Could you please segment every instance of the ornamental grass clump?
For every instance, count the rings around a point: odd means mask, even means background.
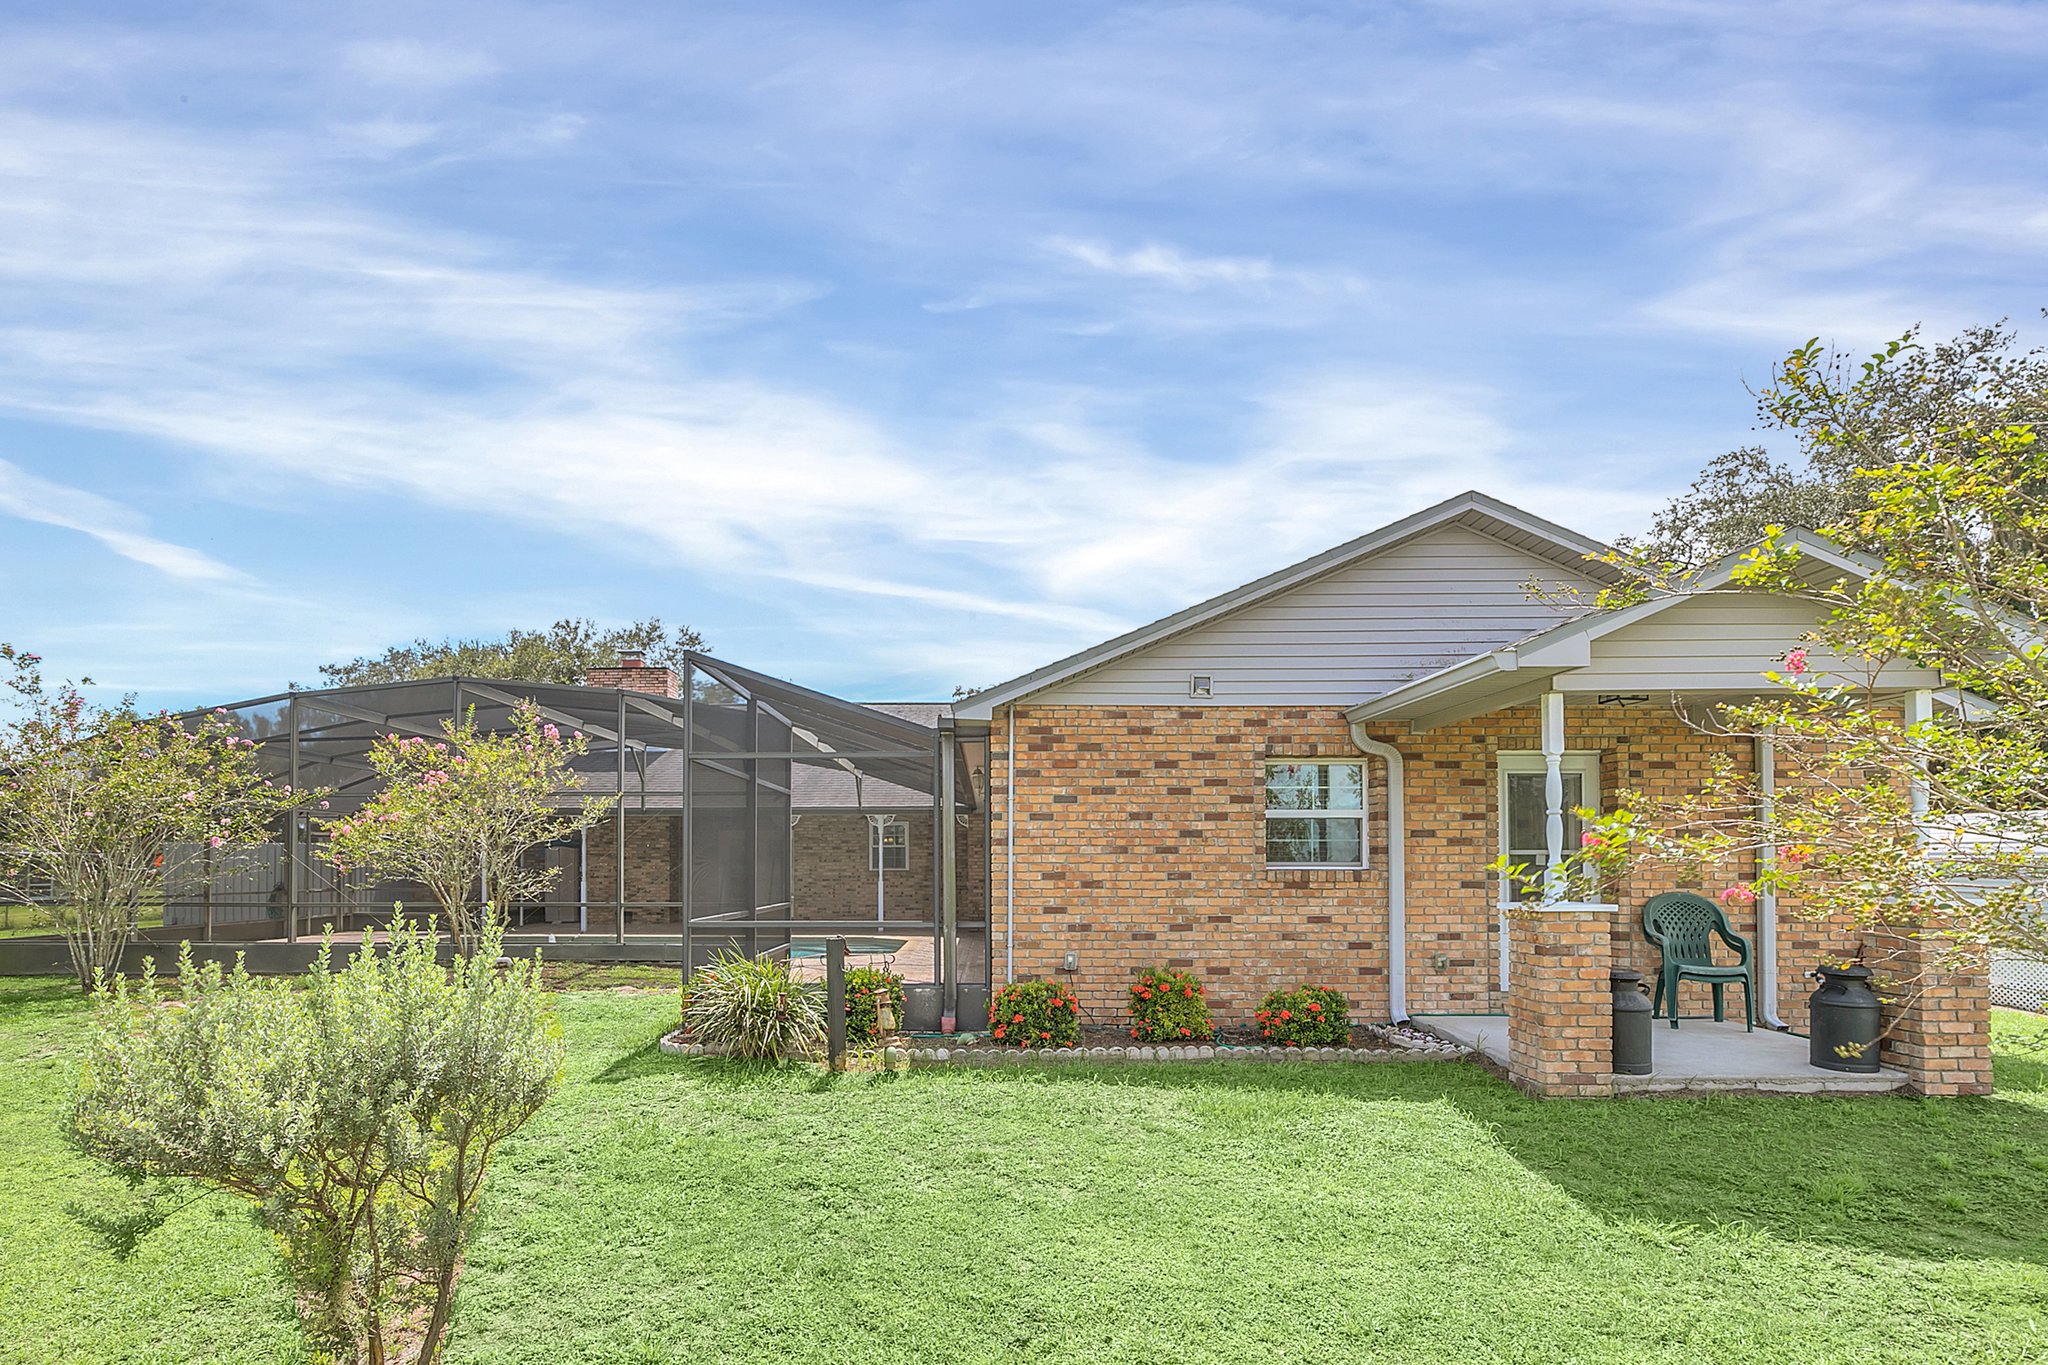
[[[1192,974],[1165,968],[1153,968],[1140,973],[1130,988],[1131,1038],[1143,1042],[1179,1042],[1192,1039],[1210,1039],[1215,1031],[1200,981]]]
[[[996,992],[990,1006],[991,1034],[994,1040],[1005,1045],[1024,1047],[1063,1047],[1077,1044],[1080,1033],[1078,1003],[1069,987],[1050,981],[1029,980],[1010,983]]]
[[[779,958],[757,958],[726,950],[690,978],[683,991],[682,1023],[694,1040],[723,1050],[731,1056],[776,1061],[813,1055],[823,1047],[826,1031],[822,993],[816,985],[796,979],[787,962]]]
[[[189,943],[180,950],[177,1002],[166,996],[151,970],[136,984],[104,977],[95,1002],[96,1026],[64,1133],[75,1147],[133,1180],[186,1179],[245,1198],[279,1241],[307,1328],[323,1358],[380,1363],[404,1354],[419,1365],[437,1360],[486,1171],[499,1145],[533,1116],[560,1083],[565,1045],[536,960],[499,962],[500,931],[486,928],[479,953],[442,965],[435,935],[398,920],[387,952],[359,951],[335,971],[327,942],[298,990],[193,960]]]
[[[846,976],[846,1033],[849,1043],[855,1045],[872,1045],[882,1038],[879,1022],[880,1005],[886,1000],[889,1004],[895,1028],[901,1028],[905,998],[904,979],[884,968],[865,966],[850,970]]]
[[[1342,994],[1324,987],[1305,985],[1290,991],[1274,991],[1265,998],[1262,1008],[1253,1014],[1265,1043],[1282,1047],[1343,1046],[1349,1042],[1348,1002]]]

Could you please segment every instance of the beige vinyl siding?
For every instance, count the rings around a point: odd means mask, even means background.
[[[1037,694],[1033,701],[1047,704],[1350,705],[1427,672],[1557,625],[1574,614],[1531,599],[1523,584],[1532,578],[1592,588],[1590,581],[1549,561],[1464,527],[1442,526],[1263,602],[1258,602]],[[1203,702],[1189,698],[1189,676],[1198,673],[1214,677],[1214,694]]]
[[[1612,632],[1593,643],[1594,664],[1558,674],[1555,686],[1573,692],[1693,691],[1751,691],[1763,684],[1761,673],[1783,670],[1782,657],[1819,623],[1824,613],[1817,605],[1792,598],[1741,592],[1704,594]],[[1844,666],[1839,659],[1809,645],[1812,672],[1859,684],[1867,681],[1862,665]],[[1938,677],[1929,671],[1890,664],[1876,681],[1886,687],[1938,686]]]

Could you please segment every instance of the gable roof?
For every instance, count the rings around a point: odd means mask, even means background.
[[[1476,491],[1467,491],[1333,548],[1031,672],[979,692],[956,703],[955,714],[962,720],[987,720],[996,708],[1099,668],[1246,607],[1301,586],[1440,527],[1464,527],[1596,579],[1621,580],[1620,572],[1588,559],[1606,552],[1609,547],[1553,522]]]
[[[1346,718],[1356,723],[1400,715],[1462,695],[1479,698],[1478,710],[1498,702],[1500,689],[1514,690],[1512,681],[1499,676],[1527,671],[1531,683],[1521,691],[1540,689],[1540,676],[1590,666],[1594,642],[1642,621],[1729,587],[1742,563],[1759,547],[1753,545],[1726,555],[1691,574],[1677,590],[1616,609],[1595,611],[1422,675],[1347,709]],[[1791,528],[1780,541],[1800,551],[1802,568],[1815,578],[1833,572],[1849,578],[1868,579],[1883,568],[1878,560],[1802,528]],[[1971,696],[1956,704],[1987,704]]]

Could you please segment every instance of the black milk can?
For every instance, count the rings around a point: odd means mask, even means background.
[[[1612,1071],[1624,1075],[1646,1075],[1652,1072],[1653,1005],[1641,988],[1642,974],[1633,971],[1610,970],[1613,1020]]]
[[[1870,984],[1872,973],[1868,967],[1853,965],[1817,969],[1820,984],[1810,997],[1810,1063],[1815,1067],[1837,1072],[1874,1073],[1880,1069],[1877,1044],[1881,1025],[1881,1004]]]

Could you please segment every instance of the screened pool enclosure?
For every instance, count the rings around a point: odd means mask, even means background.
[[[207,941],[297,941],[331,931],[348,938],[388,921],[396,904],[430,908],[424,888],[337,870],[325,853],[325,822],[357,810],[380,786],[366,753],[380,734],[440,737],[442,721],[472,715],[482,729],[507,729],[513,709],[529,700],[558,727],[583,732],[591,750],[576,763],[581,785],[557,794],[563,804],[616,795],[618,808],[583,837],[526,853],[557,873],[544,899],[503,907],[516,943],[554,945],[558,956],[702,964],[719,950],[787,953],[799,965],[816,961],[827,937],[846,936],[855,954],[890,961],[907,980],[940,984],[949,1005],[960,987],[987,983],[986,863],[976,815],[986,756],[979,741],[957,741],[944,705],[865,706],[693,653],[680,670],[629,668],[605,671],[627,687],[571,686],[458,677],[285,693],[225,707],[277,782],[329,789],[328,809],[284,823],[275,840],[212,870],[200,846],[179,847],[165,917],[167,936]]]

